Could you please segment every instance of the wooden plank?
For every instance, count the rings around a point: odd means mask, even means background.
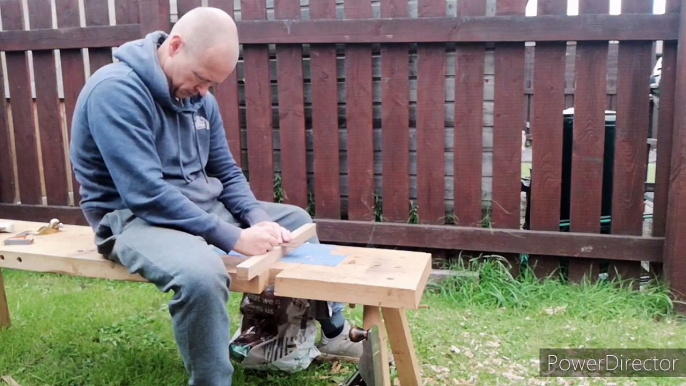
[[[7,75],[11,100],[11,111],[15,142],[17,160],[20,201],[27,204],[38,204],[42,203],[41,181],[35,124],[34,119],[28,58],[26,52],[6,52]],[[21,0],[8,0],[3,3],[2,14],[3,30],[20,30],[24,28],[23,9]]]
[[[400,384],[404,386],[419,386],[423,385],[420,369],[414,346],[412,335],[406,313],[405,309],[389,308],[382,308],[386,328],[388,332],[388,336],[391,346]]]
[[[595,233],[600,232],[600,226],[605,136],[606,75],[607,69],[608,42],[579,42],[576,49],[576,75],[577,85],[575,95],[575,109],[572,160],[572,171],[570,217],[570,230],[574,232],[584,232]],[[569,264],[569,281],[581,282],[587,274],[590,280],[596,281],[600,262],[570,259]],[[580,14],[609,12],[609,3],[600,4],[590,0],[580,1]]]
[[[5,88],[4,80],[5,76],[3,66],[0,66],[0,95],[0,165],[6,165],[0,169],[0,202],[5,203],[11,203],[15,201],[16,186],[14,176],[14,161],[12,155],[11,133],[8,116],[8,112],[7,99],[4,92]]]
[[[409,97],[408,75],[409,71],[408,56],[408,46],[403,44],[381,45],[382,79],[382,122],[383,164],[383,216],[386,221],[403,222],[407,221],[409,213],[409,180],[408,176],[409,162],[409,113],[408,109]],[[381,18],[406,18],[408,14],[408,5],[406,1],[400,0],[381,0]]]
[[[419,248],[430,246],[437,249],[448,249],[505,253],[512,252],[541,255],[572,256],[586,258],[602,258],[610,260],[624,260],[658,262],[662,261],[664,238],[658,237],[644,237],[587,233],[569,233],[550,231],[537,231],[506,229],[493,229],[444,225],[419,225],[396,223],[381,223],[362,221],[315,219],[319,242]],[[0,211],[6,219],[44,222],[46,218],[57,218],[64,224],[88,225],[80,208],[59,206],[0,204]]]
[[[277,246],[273,250],[261,255],[249,257],[238,265],[236,271],[238,279],[245,280],[250,280],[264,272],[269,270],[269,268],[286,254],[290,248],[296,248],[308,240],[316,236],[316,224],[306,224],[292,232],[292,240],[286,245]]]
[[[140,38],[140,25],[122,25],[120,26],[98,26],[67,28],[62,28],[54,30],[10,30],[0,31],[0,51],[16,51],[62,49],[115,47],[130,40]],[[58,12],[63,11],[57,7]]]
[[[259,200],[272,201],[274,192],[273,186],[274,176],[273,164],[272,135],[271,93],[269,67],[269,56],[268,47],[261,45],[257,46],[244,46],[245,85],[248,135],[248,145],[249,181],[252,189]],[[266,20],[266,5],[264,1],[254,1],[242,0],[242,19],[247,20]]]
[[[444,163],[444,118],[446,58],[446,49],[444,44],[438,43],[426,43],[418,47],[417,130],[417,197],[419,222],[434,224],[444,223],[445,214],[444,179],[445,172]],[[420,0],[419,5],[419,17],[436,17],[445,16],[446,6],[445,1],[439,0]]]
[[[675,101],[675,89],[678,42],[674,41],[665,41],[663,45],[661,76],[659,87],[660,98],[659,103],[658,126],[657,139],[659,144],[673,144]],[[672,145],[662,146],[657,153],[655,183],[653,225],[652,236],[663,237],[666,232],[666,222],[671,169]],[[666,9],[667,13],[679,15],[681,0],[667,0]]]
[[[84,3],[84,9],[86,26],[109,26],[109,17],[108,0],[90,0],[85,2]],[[89,55],[90,73],[93,74],[100,68],[112,62],[112,52],[111,48],[89,48],[88,51]]]
[[[66,163],[64,150],[65,142],[63,135],[57,86],[57,77],[55,52],[51,50],[33,50],[33,56],[34,78],[40,81],[35,82],[37,112],[40,135],[43,170],[47,200],[47,205],[67,205],[69,202]],[[51,0],[37,0],[28,2],[31,28],[36,29],[52,29]]]
[[[663,273],[675,300],[682,302],[686,299],[686,260],[684,256],[686,252],[686,223],[685,219],[686,211],[686,168],[684,156],[686,152],[686,134],[683,129],[686,125],[686,109],[681,108],[686,102],[686,52],[682,43],[678,48],[675,75],[674,104],[677,107],[674,112],[674,125],[671,169],[667,211],[667,218],[666,235],[664,247],[664,256]],[[686,9],[681,5],[680,18],[682,27],[686,25]],[[686,28],[680,28],[679,33],[679,42],[686,41]],[[683,303],[678,306],[680,310],[684,309]],[[676,5],[671,4],[670,9]]]
[[[482,216],[482,191],[480,181],[482,177],[482,164],[473,160],[482,158],[483,146],[483,123],[484,76],[485,46],[481,44],[469,44],[456,47],[456,62],[454,123],[455,129],[454,142],[454,190],[456,223],[466,226],[481,226]],[[480,0],[467,0],[458,3],[460,17],[479,17],[486,14],[486,3]]]
[[[145,17],[141,18],[140,31],[140,35],[144,36],[149,33],[159,30],[169,32],[171,24],[170,17],[170,0],[139,0],[139,15],[145,15]]]
[[[237,22],[243,44],[273,44],[296,43],[306,44],[343,42],[347,44],[360,43],[418,43],[441,42],[482,42],[578,41],[640,40],[644,41],[675,40],[679,26],[678,17],[672,14],[662,15],[618,15],[538,16],[534,17],[518,16],[448,17],[425,20],[421,18],[403,19],[394,19],[384,13],[384,1],[381,5],[382,19],[356,20],[321,20]],[[407,16],[407,5],[399,4],[394,10]]]
[[[237,72],[235,69],[224,82],[216,86],[213,91],[218,102],[230,151],[233,155],[239,167],[242,166],[242,159],[240,155],[242,145],[240,135],[240,129],[241,125],[239,109],[239,97]],[[227,0],[208,0],[208,6],[218,8],[223,10],[233,17],[234,13],[233,6],[233,1]]]
[[[177,0],[177,13],[179,18],[181,17],[193,9],[199,7],[201,7],[202,4],[201,0]]]
[[[533,83],[534,91],[533,116],[531,122],[531,130],[533,134],[532,151],[533,164],[531,186],[531,229],[553,231],[560,230],[560,209],[562,173],[563,119],[562,112],[565,108],[565,86],[566,42],[559,43],[541,43],[536,46],[534,67],[535,75]],[[560,264],[558,257],[530,255],[530,264],[539,278],[547,277],[558,270]],[[543,0],[538,2],[538,14],[565,15],[567,9],[565,0]]]
[[[644,197],[648,155],[646,142],[649,134],[650,118],[650,78],[642,75],[652,73],[652,42],[628,42],[619,42],[618,53],[617,101],[617,119],[615,133],[615,158],[612,203],[611,229],[613,234],[641,235],[643,230]],[[643,269],[639,262],[613,262],[609,269],[610,280],[617,278],[639,280]],[[641,13],[648,14],[652,13],[652,0],[638,0],[623,4],[623,12],[635,14]]]
[[[135,24],[139,23],[139,0],[116,0],[115,9],[115,22],[117,25],[126,24]]]
[[[340,218],[340,184],[339,175],[340,165],[338,157],[333,157],[329,154],[339,149],[337,109],[338,102],[337,91],[336,47],[332,45],[312,45],[310,51],[310,62],[312,77],[312,125],[314,129],[314,173],[315,177],[314,198],[317,217],[326,218]],[[310,4],[310,19],[336,19],[335,0],[319,0]]]
[[[525,46],[521,43],[496,43],[494,56],[495,70],[495,79],[493,133],[493,166],[492,199],[490,207],[490,227],[503,228],[520,229],[521,196],[521,163],[522,131],[526,125],[525,116],[526,98],[524,94]],[[526,0],[510,0],[497,2],[496,15],[521,15],[525,13]],[[520,271],[520,263],[517,254],[504,255],[509,263],[512,275],[517,276]]]
[[[298,45],[278,45],[276,49],[279,114],[280,137],[281,147],[290,151],[281,153],[282,184],[286,196],[284,202],[305,208],[308,204],[305,123],[302,54],[302,47]],[[280,19],[298,20],[301,16],[299,0],[282,0],[275,3],[275,18]]]
[[[5,286],[2,271],[0,268],[0,328],[9,327],[11,324],[11,320],[9,311],[9,307],[7,299]],[[0,260],[4,260],[4,257],[0,255]]]
[[[505,44],[497,43],[495,47],[495,78],[493,159],[493,202],[491,206],[492,225],[496,228],[518,228],[520,224],[521,151],[521,134],[525,126],[524,65],[524,45],[519,43]],[[525,14],[526,1],[522,0],[498,1],[497,15],[512,15]]]
[[[2,376],[2,378],[1,379],[10,386],[20,386],[11,376],[7,375],[8,376]]]
[[[571,233],[552,231],[536,231],[509,229],[483,228],[443,225],[420,225],[393,223],[373,223],[358,221],[352,221],[316,219],[318,235],[321,242],[401,247],[408,247],[444,249],[491,252],[496,253],[517,253],[560,256],[572,256],[586,259],[593,258],[601,258],[611,260],[652,261],[661,261],[662,246],[663,238],[585,233]]]
[[[85,83],[85,73],[84,62],[81,49],[61,49],[60,53],[62,76],[62,82],[64,89],[64,99],[65,113],[67,125],[67,141],[71,141],[71,129],[72,121],[77,100],[81,90]],[[55,0],[56,7],[57,25],[59,29],[80,27],[79,4],[79,0]],[[70,171],[72,181],[73,199],[75,204],[78,206],[81,198],[79,190],[81,186],[76,179],[73,169]],[[120,10],[118,17],[122,17]]]
[[[431,254],[425,253],[395,251],[395,254],[388,255],[386,251],[371,248],[363,249],[358,248],[345,260],[337,266],[302,265],[297,269],[289,269],[281,271],[275,278],[275,295],[309,299],[415,310],[419,308],[417,293],[423,293],[429,276],[424,273],[430,270]],[[341,247],[334,252],[347,255],[345,247]]]
[[[374,164],[373,154],[374,150],[373,123],[372,53],[370,45],[352,45],[346,47],[345,73],[346,99],[346,113],[348,140],[346,149],[349,155],[347,165],[350,170],[348,192],[349,199],[348,208],[348,218],[355,220],[371,220],[375,219],[374,196],[375,189],[373,176]],[[372,11],[371,2],[364,0],[345,0],[344,5],[346,19],[359,19],[372,18]]]

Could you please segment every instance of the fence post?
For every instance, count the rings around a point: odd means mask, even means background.
[[[664,274],[675,299],[682,301],[686,298],[686,111],[682,108],[676,108],[674,114],[674,121],[672,157],[672,165],[668,199],[667,222],[663,260],[664,264]],[[686,0],[678,0],[681,2],[676,74],[674,102],[675,106],[683,106],[686,102]],[[686,310],[685,306],[679,306],[679,310]]]
[[[142,36],[144,36],[151,32],[161,30],[167,32],[169,32],[171,28],[170,13],[170,4],[169,0],[139,0],[140,27]]]

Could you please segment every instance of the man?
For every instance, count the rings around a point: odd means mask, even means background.
[[[311,221],[307,212],[298,207],[257,201],[229,150],[216,100],[207,89],[225,80],[234,69],[240,53],[236,25],[228,14],[214,8],[198,8],[181,17],[169,35],[157,32],[119,47],[114,55],[119,61],[99,70],[88,80],[77,101],[72,127],[71,158],[82,196],[81,207],[96,236],[95,242],[99,252],[152,282],[163,292],[175,291],[169,306],[176,341],[193,385],[230,385],[233,371],[229,356],[230,324],[226,308],[229,296],[230,279],[215,247],[226,252],[232,250],[247,255],[263,254],[278,244],[290,241],[290,232]],[[334,304],[332,317],[320,320],[323,336],[320,351],[327,354],[360,357],[361,346],[346,339],[350,326],[343,315],[341,304]]]

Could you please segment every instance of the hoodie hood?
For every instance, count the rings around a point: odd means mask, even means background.
[[[158,103],[165,108],[179,112],[190,112],[195,111],[202,105],[203,99],[200,95],[180,100],[172,95],[169,81],[163,71],[158,57],[157,50],[169,35],[161,30],[147,34],[144,38],[126,43],[120,46],[114,53],[115,58],[129,66],[141,79]]]

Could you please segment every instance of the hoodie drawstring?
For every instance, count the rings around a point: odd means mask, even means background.
[[[209,184],[209,180],[204,167],[202,164],[202,160],[200,154],[201,154],[197,132],[197,130],[195,127],[195,120],[196,116],[195,112],[193,112],[192,117],[192,125],[191,125],[195,141],[197,153],[197,159],[200,164],[200,167],[202,171],[204,177],[207,183],[208,182]],[[209,128],[205,128],[208,130],[209,132]]]
[[[181,127],[178,113],[177,115],[176,113],[177,127],[177,136],[178,156],[178,160],[181,173],[185,181],[189,183],[193,181],[186,175],[183,165],[181,150],[181,135],[180,137]]]

